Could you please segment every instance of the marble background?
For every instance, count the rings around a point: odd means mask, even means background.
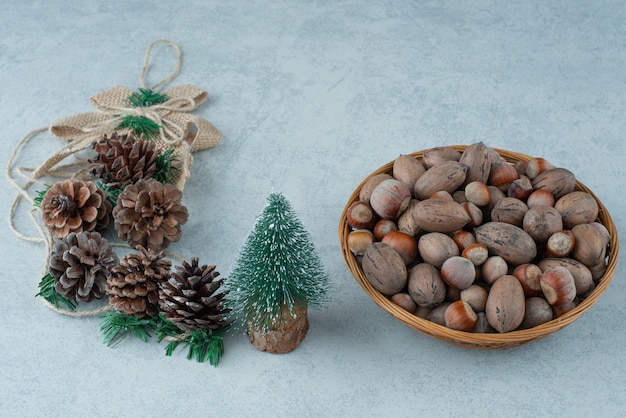
[[[572,325],[540,341],[508,351],[479,351],[456,348],[415,332],[377,307],[352,278],[342,259],[336,232],[340,214],[354,188],[371,172],[402,154],[437,146],[482,141],[491,146],[543,157],[574,172],[607,205],[621,236],[626,236],[625,220],[626,6],[622,1],[255,1],[13,1],[3,0],[0,16],[0,119],[2,123],[0,161],[4,168],[18,141],[31,130],[48,126],[58,118],[90,111],[89,97],[116,85],[137,88],[146,48],[156,39],[169,39],[181,45],[184,57],[181,74],[169,85],[193,84],[210,92],[210,98],[196,113],[210,120],[225,136],[216,148],[195,154],[191,178],[184,192],[190,218],[172,251],[216,265],[225,276],[270,191],[284,192],[310,233],[333,282],[333,298],[324,310],[310,312],[311,329],[299,349],[285,356],[257,352],[241,333],[227,337],[224,357],[217,368],[187,360],[183,349],[166,358],[163,345],[128,339],[113,349],[103,345],[97,317],[74,319],[51,312],[34,297],[45,257],[44,246],[18,240],[3,221],[0,232],[3,261],[0,301],[0,416],[251,416],[520,416],[620,416],[626,408],[626,360],[624,255],[609,288],[596,305]],[[46,132],[19,155],[18,165],[36,165],[62,144]],[[158,47],[153,54],[147,82],[157,83],[175,67],[173,50]],[[16,190],[5,180],[0,182],[1,214],[6,219]],[[36,233],[22,206],[15,223],[23,233]]]

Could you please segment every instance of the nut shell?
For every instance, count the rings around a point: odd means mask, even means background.
[[[527,263],[533,260],[537,254],[537,247],[535,242],[529,234],[520,228],[506,223],[498,222],[490,222],[473,229],[477,242],[485,245],[489,250],[491,254],[500,256],[508,263],[515,265]]]
[[[446,161],[429,169],[423,174],[419,178],[416,182],[413,190],[414,196],[418,199],[427,199],[434,193],[440,191],[446,191],[450,193],[454,192],[465,180],[467,171],[467,167],[456,161]]]
[[[369,203],[372,191],[383,181],[389,179],[394,178],[390,174],[384,173],[380,173],[374,175],[369,178],[361,188],[359,194],[359,200],[364,201]]]
[[[494,283],[498,278],[508,273],[508,264],[502,257],[498,256],[491,256],[481,265],[481,276],[483,281],[490,285]]]
[[[491,166],[490,149],[482,142],[478,142],[468,146],[463,152],[459,160],[460,163],[467,167],[467,172],[464,184],[468,184],[474,181],[478,181],[487,184],[490,174]]]
[[[376,216],[372,208],[369,203],[359,200],[354,202],[348,207],[347,212],[347,221],[349,225],[353,228],[361,229],[364,228],[368,229],[372,229],[376,222]]]
[[[466,199],[470,202],[480,207],[487,205],[490,201],[490,191],[488,187],[485,183],[477,181],[472,181],[466,185],[464,190],[465,192]]]
[[[542,291],[549,304],[555,306],[565,305],[573,301],[576,296],[576,290],[574,278],[570,272],[565,267],[557,266],[544,271],[540,280]]]
[[[525,203],[518,199],[511,197],[504,197],[495,204],[491,212],[491,221],[508,223],[522,228],[524,215],[528,212],[529,208]]]
[[[545,258],[540,260],[538,264],[542,271],[546,271],[555,267],[565,267],[573,276],[576,289],[576,296],[584,296],[594,289],[595,285],[593,279],[593,275],[590,269],[582,263],[576,260],[569,258]]]
[[[426,263],[420,263],[411,268],[408,274],[408,292],[417,305],[422,307],[433,308],[439,305],[444,301],[446,294],[446,285],[437,269],[431,265]]]
[[[541,206],[554,206],[555,201],[554,197],[551,192],[547,190],[543,190],[539,189],[541,190],[536,190],[531,193],[528,197],[526,203],[528,207]]]
[[[543,297],[528,297],[525,302],[525,313],[524,318],[518,329],[529,329],[547,322],[553,319],[554,315],[550,305]]]
[[[365,276],[372,286],[384,295],[392,295],[398,293],[403,290],[407,282],[407,270],[404,262],[398,253],[388,245],[381,242],[375,242],[368,247],[362,259],[362,268]]]
[[[599,208],[595,199],[588,193],[581,191],[574,191],[562,197],[555,203],[554,208],[561,214],[563,221],[564,228],[570,229],[579,224],[594,222],[598,216]]]
[[[485,310],[488,294],[487,290],[483,287],[475,284],[465,289],[461,290],[460,295],[460,299],[466,301],[472,308],[476,312],[482,312]]]
[[[446,310],[444,316],[446,327],[457,330],[464,331],[471,331],[474,327],[477,321],[477,316],[467,301],[458,300],[451,303]]]
[[[406,184],[409,189],[412,190],[417,180],[426,170],[420,161],[416,158],[410,155],[399,155],[394,162],[392,169],[392,176],[396,179]]]
[[[388,219],[396,219],[408,206],[411,199],[411,191],[405,184],[395,179],[388,179],[382,181],[372,192],[369,203],[373,209],[381,218]]]
[[[460,290],[466,289],[473,284],[476,277],[476,270],[474,264],[469,260],[460,256],[453,256],[446,260],[441,267],[440,271],[442,279],[450,286]]]
[[[546,190],[550,191],[556,200],[560,199],[563,196],[574,191],[575,185],[575,175],[570,171],[563,168],[552,168],[539,174],[532,180],[532,184],[535,189]]]
[[[422,161],[424,166],[428,169],[443,162],[450,161],[456,161],[458,162],[461,156],[461,152],[458,151],[453,148],[449,147],[436,147],[425,151],[422,157]]]
[[[381,240],[387,233],[391,231],[398,230],[398,226],[393,220],[385,219],[380,219],[375,225],[373,231],[374,235],[376,239]]]
[[[523,221],[523,228],[535,241],[542,242],[547,241],[550,236],[556,232],[563,230],[563,225],[562,218],[558,211],[555,208],[547,206],[537,206],[528,210],[524,216]]]
[[[575,239],[575,247],[570,256],[589,267],[598,265],[604,261],[606,253],[605,237],[603,235],[600,229],[591,224],[580,224],[573,227],[571,231]]]
[[[347,239],[347,243],[350,250],[354,255],[363,255],[369,246],[374,242],[374,238],[373,234],[370,230],[364,229],[357,229],[359,230],[354,230],[349,233]]]
[[[496,280],[490,289],[485,310],[489,324],[496,330],[501,333],[512,331],[518,328],[524,319],[525,309],[525,297],[523,289],[517,278],[510,275],[504,275]]]
[[[448,233],[461,229],[470,221],[470,217],[461,205],[453,201],[438,199],[429,199],[418,202],[412,209],[412,216],[417,226],[424,231]]]
[[[444,261],[453,256],[459,255],[459,250],[456,244],[452,238],[445,234],[437,232],[431,232],[421,236],[418,241],[418,251],[424,262],[428,263],[433,266],[438,268],[442,265]]]
[[[414,313],[417,307],[415,302],[408,293],[397,293],[390,298],[391,301],[403,309],[410,313]]]
[[[391,231],[383,237],[382,242],[393,248],[402,258],[405,264],[410,264],[416,257],[418,253],[418,248],[417,241],[412,236],[400,231]]]

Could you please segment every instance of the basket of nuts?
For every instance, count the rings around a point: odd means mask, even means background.
[[[489,147],[480,142],[468,146],[460,145],[439,147],[400,156],[368,175],[351,195],[342,213],[339,226],[339,239],[344,260],[355,279],[377,305],[405,324],[422,333],[457,346],[482,349],[504,349],[519,346],[545,337],[572,323],[593,305],[608,288],[617,267],[619,244],[616,228],[606,208],[598,198],[567,169],[554,166],[544,159]]]

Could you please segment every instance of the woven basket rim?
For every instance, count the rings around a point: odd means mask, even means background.
[[[475,333],[453,330],[412,314],[399,307],[373,287],[366,278],[355,257],[349,249],[347,243],[347,236],[351,229],[347,223],[347,209],[355,201],[359,199],[360,190],[372,176],[383,173],[390,174],[394,161],[390,161],[371,173],[359,184],[350,197],[342,212],[339,224],[339,240],[344,260],[352,276],[377,305],[405,324],[422,333],[447,343],[465,348],[488,349],[504,349],[520,346],[545,337],[561,329],[575,321],[592,306],[596,303],[609,286],[615,273],[618,261],[619,247],[619,241],[616,227],[607,209],[598,197],[586,186],[576,179],[576,189],[589,193],[597,201],[599,210],[598,221],[606,227],[611,237],[609,245],[607,269],[591,293],[573,309],[559,317],[533,328],[502,333]],[[521,161],[528,162],[532,157],[528,155],[502,149],[494,148],[505,159],[510,162]],[[468,145],[447,145],[449,147],[461,152],[466,149]],[[420,159],[427,149],[408,154]]]

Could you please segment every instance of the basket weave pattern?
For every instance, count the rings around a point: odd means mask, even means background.
[[[597,201],[599,209],[598,221],[606,227],[611,237],[609,245],[607,270],[593,291],[573,309],[559,317],[533,328],[502,333],[489,333],[485,334],[457,331],[416,316],[399,307],[378,291],[369,283],[355,257],[349,249],[347,243],[347,238],[351,229],[347,222],[347,209],[355,201],[359,199],[359,192],[370,177],[382,173],[392,174],[393,161],[384,165],[364,179],[350,197],[341,215],[339,226],[339,239],[344,260],[348,268],[358,283],[377,305],[405,324],[418,331],[447,343],[465,348],[486,349],[503,349],[515,347],[543,338],[572,323],[597,302],[608,287],[616,270],[619,250],[619,242],[616,227],[606,208],[591,190],[577,180],[576,185],[576,190],[587,192]],[[530,156],[505,150],[496,149],[508,162],[522,161],[527,162],[532,158]],[[465,150],[466,146],[458,145],[450,147],[461,152]],[[420,159],[426,150],[409,154]]]

